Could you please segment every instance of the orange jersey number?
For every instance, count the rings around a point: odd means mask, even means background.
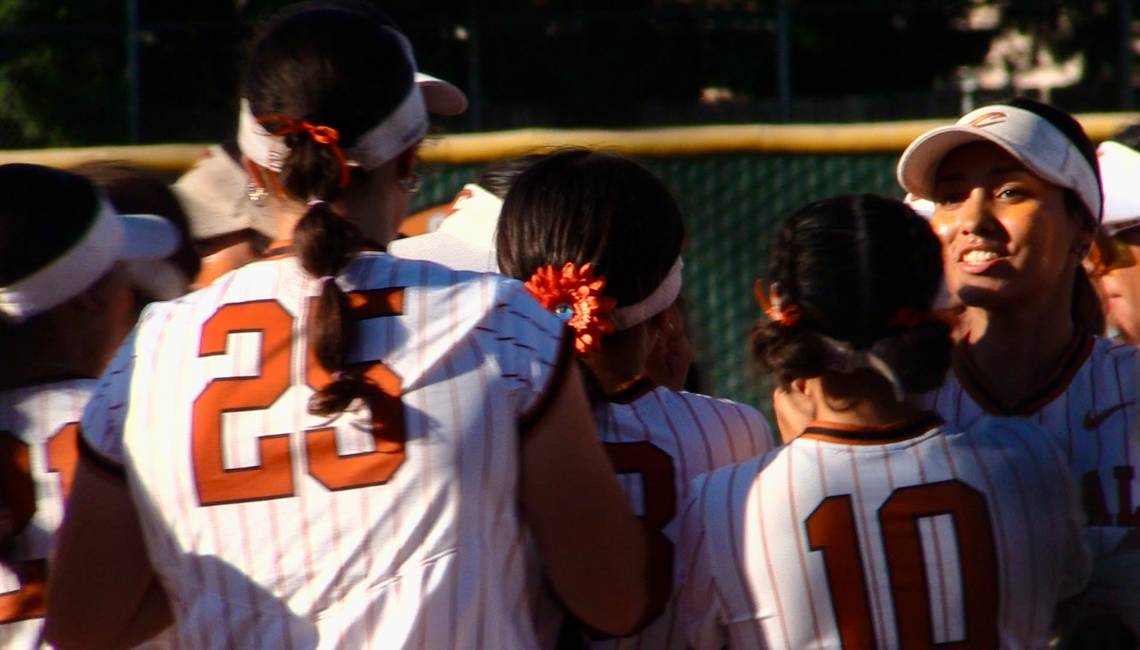
[[[10,531],[17,533],[29,524],[36,510],[35,483],[31,473],[29,447],[26,443],[8,432],[0,432],[0,499],[5,510],[6,524]],[[15,574],[20,586],[14,591],[0,593],[0,624],[45,616],[46,559],[35,559],[25,561],[5,563],[4,568]],[[67,499],[78,460],[77,443],[78,423],[73,422],[64,425],[43,445],[48,472],[58,473],[62,498]]]
[[[997,647],[997,589],[994,583],[998,570],[986,498],[979,492],[958,480],[896,489],[878,511],[900,648],[948,648]],[[843,648],[878,647],[872,620],[871,609],[851,495],[826,497],[805,521],[810,549],[822,552],[836,622]],[[952,515],[960,561],[966,637],[959,642],[935,644],[928,587],[931,583],[927,575],[919,529],[919,519],[944,514]]]
[[[270,408],[290,387],[290,365],[293,354],[293,318],[275,299],[224,305],[204,323],[198,356],[225,354],[230,333],[257,332],[261,334],[259,374],[254,376],[216,378],[208,384],[193,404],[192,441],[194,472],[200,505],[214,505],[292,496],[294,492],[293,462],[288,433],[262,435],[258,441],[260,465],[232,470],[223,466],[223,413]],[[336,449],[336,430],[328,426],[305,431],[305,452],[309,474],[331,491],[386,483],[403,462],[405,441],[400,378],[378,360],[359,364],[361,375],[379,388],[383,396],[369,403],[376,433],[374,451],[341,456]],[[351,315],[358,320],[402,314],[403,288],[348,293]],[[328,371],[321,367],[314,354],[307,353],[305,377],[309,386],[317,390],[332,380]]]

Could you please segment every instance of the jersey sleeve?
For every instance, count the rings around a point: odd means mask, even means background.
[[[712,571],[711,552],[702,515],[702,506],[706,475],[693,480],[690,489],[690,496],[682,511],[679,549],[680,557],[676,565],[678,574],[675,580],[678,585],[680,616],[689,646],[698,649],[720,649],[728,642],[721,622],[723,617]]]
[[[573,360],[572,338],[561,321],[541,307],[526,291],[522,284],[515,280],[500,284],[497,300],[483,329],[493,339],[503,376],[516,381],[521,427],[525,428],[539,419],[560,388],[561,381]]]

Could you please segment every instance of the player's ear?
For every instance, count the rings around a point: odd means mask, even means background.
[[[809,391],[811,390],[811,386],[806,378],[797,378],[789,382],[788,390],[802,396],[809,396]]]
[[[256,201],[258,196],[262,196],[271,188],[280,195],[281,191],[274,178],[270,177],[272,173],[262,168],[245,156],[241,156],[241,164],[249,179],[249,197],[251,201]]]

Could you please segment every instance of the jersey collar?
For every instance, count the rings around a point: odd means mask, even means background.
[[[857,445],[878,445],[899,442],[918,437],[943,423],[942,417],[932,412],[926,412],[914,418],[878,426],[862,426],[823,421],[812,421],[798,437],[842,444]]]

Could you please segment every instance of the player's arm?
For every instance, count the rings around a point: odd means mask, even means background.
[[[59,648],[113,648],[130,647],[156,634],[172,622],[166,595],[159,586],[147,555],[137,514],[124,477],[95,463],[85,454],[81,454],[65,518],[58,533],[48,584],[48,604],[45,632],[47,641]]]
[[[726,636],[721,625],[721,614],[710,562],[707,536],[701,517],[702,494],[707,477],[703,476],[693,481],[691,495],[681,517],[678,571],[677,580],[679,613],[690,647],[698,650],[723,648],[726,643]]]
[[[627,634],[640,622],[649,603],[647,533],[633,513],[597,437],[576,364],[571,362],[546,409],[524,433],[521,448],[521,501],[524,518],[533,531],[548,578],[561,601],[582,622],[602,632],[616,635]]]

